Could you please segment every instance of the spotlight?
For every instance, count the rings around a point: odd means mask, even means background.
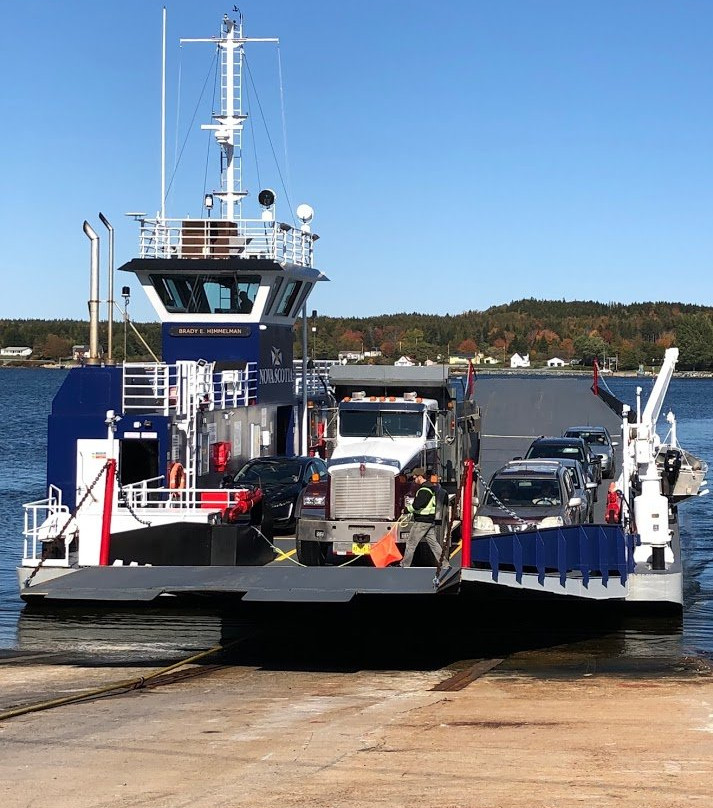
[[[276,199],[276,195],[274,191],[268,188],[267,188],[260,191],[258,195],[258,200],[259,204],[265,208],[271,208],[274,204]]]

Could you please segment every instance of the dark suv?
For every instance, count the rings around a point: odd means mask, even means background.
[[[575,495],[571,474],[562,464],[554,460],[542,460],[530,461],[520,460],[511,462],[494,473],[484,494],[482,503],[478,508],[474,522],[474,533],[482,535],[515,532],[544,528],[574,525],[581,523],[581,498]]]
[[[601,459],[594,453],[584,439],[577,437],[541,437],[534,440],[530,446],[525,456],[526,459],[537,458],[548,458],[552,459],[569,458],[574,458],[579,460],[590,479],[598,485],[602,482]],[[597,492],[595,488],[594,499],[597,502]]]

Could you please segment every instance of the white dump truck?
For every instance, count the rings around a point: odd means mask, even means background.
[[[304,491],[299,503],[296,540],[298,559],[305,564],[316,567],[347,556],[368,554],[371,546],[396,525],[415,491],[411,478],[413,468],[425,467],[439,479],[436,520],[444,546],[458,526],[458,498],[463,462],[468,456],[477,461],[480,443],[480,413],[472,400],[465,400],[465,376],[451,376],[448,366],[411,367],[346,365],[330,368],[330,383],[337,401],[336,420],[330,434],[334,442],[328,464],[327,478],[313,481]],[[397,541],[402,547],[408,535],[409,524],[397,524]]]

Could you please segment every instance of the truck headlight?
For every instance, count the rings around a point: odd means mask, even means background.
[[[494,532],[494,524],[493,520],[489,517],[485,516],[476,516],[474,522],[474,526],[475,530],[485,532]]]
[[[326,502],[326,494],[306,494],[303,499],[303,506],[310,507],[324,507]]]
[[[562,516],[550,516],[552,517],[547,517],[540,521],[538,526],[542,528],[559,527],[563,526],[564,522]]]

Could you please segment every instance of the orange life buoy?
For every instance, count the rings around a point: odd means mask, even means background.
[[[184,468],[181,463],[175,462],[171,467],[169,477],[169,489],[185,489],[186,485],[186,477]]]

